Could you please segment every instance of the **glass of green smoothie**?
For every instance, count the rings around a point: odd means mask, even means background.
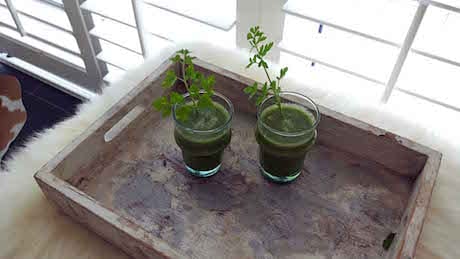
[[[290,182],[296,179],[301,173],[306,155],[315,143],[317,136],[316,128],[320,120],[320,114],[317,106],[310,98],[294,92],[281,92],[279,96],[281,102],[277,102],[276,97],[272,96],[265,99],[258,108],[257,115],[258,119],[256,129],[256,139],[259,145],[259,153],[260,169],[263,175],[274,182],[283,183]]]
[[[202,107],[194,104],[190,94],[184,95],[186,101],[181,104],[177,104],[173,106],[173,117],[175,124],[175,129],[174,134],[176,142],[181,149],[184,161],[188,172],[194,176],[203,177],[208,177],[217,173],[220,169],[224,150],[230,142],[231,138],[231,122],[234,111],[232,103],[224,96],[215,92],[211,99],[213,104]],[[187,111],[187,116],[180,116],[185,111]]]

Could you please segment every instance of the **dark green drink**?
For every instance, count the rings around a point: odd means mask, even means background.
[[[289,99],[283,99],[283,103],[279,106],[273,100],[264,102],[261,106],[258,113],[258,121],[256,129],[256,139],[259,145],[259,153],[260,165],[262,173],[271,180],[278,182],[288,182],[297,178],[300,174],[302,170],[306,154],[314,144],[317,136],[316,127],[319,120],[319,112],[315,113],[316,109],[311,110],[308,106],[294,99],[304,97],[300,95],[292,93],[283,93],[284,97],[291,95]]]
[[[231,133],[230,122],[232,118],[233,108],[229,102],[224,96],[217,95],[213,97],[213,106],[204,108],[196,107],[190,102],[174,109],[176,114],[178,109],[187,108],[191,111],[185,118],[178,119],[177,116],[174,116],[176,123],[174,134],[176,142],[181,149],[184,161],[187,169],[191,174],[201,177],[207,177],[217,173],[220,167],[224,150],[229,145],[231,138]]]

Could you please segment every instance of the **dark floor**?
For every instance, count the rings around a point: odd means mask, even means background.
[[[10,67],[0,63],[0,74],[7,74],[15,76],[21,83],[24,105],[27,111],[27,121],[22,130],[16,139],[11,145],[4,159],[14,152],[14,150],[23,145],[29,137],[33,136],[34,133],[39,132],[75,114],[77,107],[82,101],[61,91],[38,80]]]

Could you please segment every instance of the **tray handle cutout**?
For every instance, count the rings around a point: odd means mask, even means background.
[[[120,120],[110,129],[104,134],[104,140],[105,142],[109,142],[115,138],[117,136],[133,121],[141,114],[145,111],[144,107],[140,105],[137,105],[130,111]]]

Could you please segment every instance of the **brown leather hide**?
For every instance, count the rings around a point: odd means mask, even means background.
[[[8,148],[10,143],[16,138],[26,121],[27,115],[22,100],[21,89],[19,81],[14,77],[6,75],[0,75],[0,161]]]

